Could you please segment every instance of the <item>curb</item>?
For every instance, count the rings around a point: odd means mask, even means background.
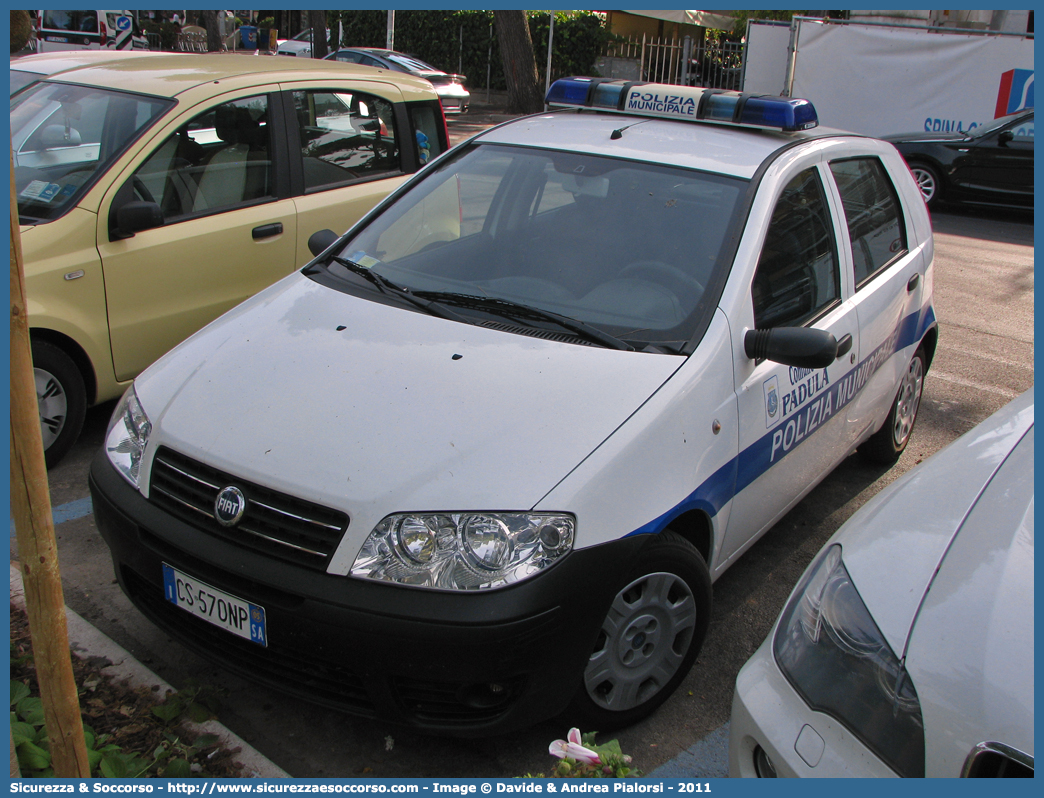
[[[139,662],[128,652],[72,610],[66,606],[66,614],[69,640],[72,653],[82,659],[99,657],[112,663],[102,669],[102,673],[122,681],[126,680],[132,687],[144,687],[161,695],[178,691]],[[255,749],[248,743],[214,719],[201,724],[186,721],[185,726],[198,734],[213,734],[218,736],[228,750],[241,749],[235,758],[243,765],[243,771],[253,778],[291,778],[289,774]],[[10,589],[11,603],[25,610],[24,590],[20,570],[14,562],[10,564]]]

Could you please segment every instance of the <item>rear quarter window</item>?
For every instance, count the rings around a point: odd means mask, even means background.
[[[418,161],[422,166],[429,162],[448,149],[448,143],[441,108],[438,100],[423,102],[409,103],[409,114],[410,124],[418,151]]]

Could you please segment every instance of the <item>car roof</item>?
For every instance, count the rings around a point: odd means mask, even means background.
[[[126,58],[151,57],[170,54],[156,51],[132,51],[100,49],[95,50],[69,51],[29,55],[11,61],[10,66],[11,71],[21,71],[48,76],[68,70],[110,61],[119,61]]]
[[[807,132],[791,133],[732,125],[667,120],[614,113],[563,110],[529,116],[505,123],[475,137],[474,141],[569,151],[678,166],[750,179],[761,165],[775,153],[798,142],[834,135],[854,135],[826,128],[817,128]],[[621,130],[623,135],[613,138],[616,130]]]
[[[415,99],[434,97],[434,91],[429,82],[406,74],[346,63],[319,59],[298,59],[227,54],[156,54],[147,58],[128,57],[84,66],[57,76],[60,81],[123,90],[130,88],[144,94],[173,98],[202,85],[224,80],[236,82],[227,88],[254,83],[342,78],[354,78],[391,82]]]

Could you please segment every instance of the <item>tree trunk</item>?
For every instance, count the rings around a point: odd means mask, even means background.
[[[54,775],[60,778],[90,778],[90,770],[76,685],[73,673],[59,566],[34,380],[15,186],[13,178],[10,184],[10,250],[10,417],[11,514],[14,521],[33,653]],[[12,176],[14,154],[10,158]]]
[[[508,111],[512,113],[540,113],[544,107],[526,11],[493,11],[494,18],[508,92]]]
[[[312,58],[321,59],[325,57],[329,52],[327,33],[327,22],[325,10],[308,10],[309,26],[312,31]]]
[[[218,11],[211,11],[203,10],[202,14],[206,31],[208,52],[219,52],[223,49],[224,45],[220,29],[220,24],[218,18]]]

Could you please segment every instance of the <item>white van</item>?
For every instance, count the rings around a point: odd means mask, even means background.
[[[147,39],[141,35],[132,12],[120,10],[37,10],[36,23],[37,53],[70,50],[111,48],[116,50],[129,49],[148,49]]]

